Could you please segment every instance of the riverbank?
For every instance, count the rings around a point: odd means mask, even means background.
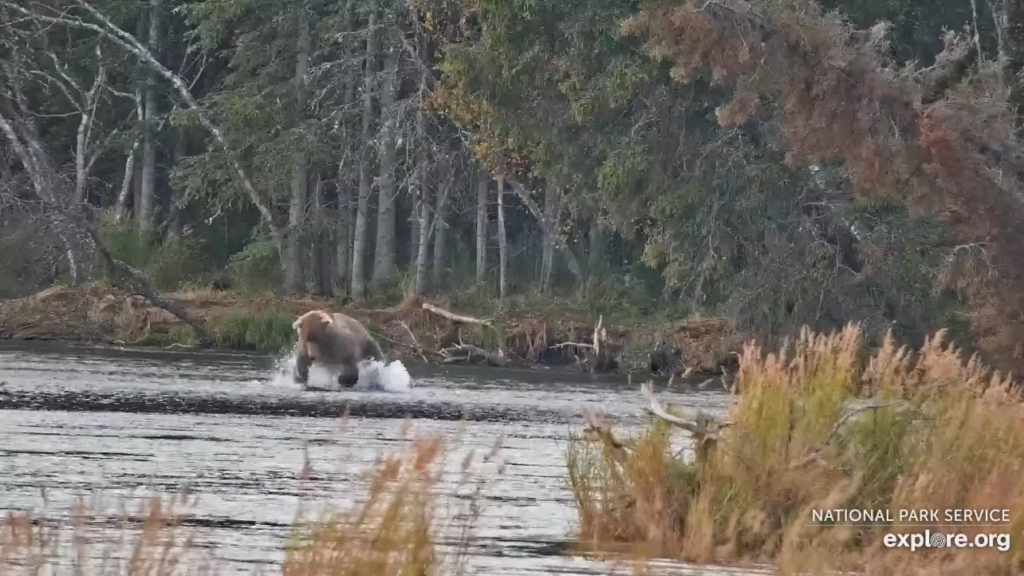
[[[725,320],[693,318],[654,323],[617,323],[588,318],[568,306],[546,306],[544,311],[522,305],[493,309],[460,309],[448,301],[414,299],[386,308],[361,308],[326,299],[313,297],[285,298],[248,295],[226,291],[194,290],[166,294],[207,325],[218,348],[279,353],[294,343],[293,319],[305,312],[316,308],[345,313],[362,320],[394,358],[416,358],[430,363],[485,362],[493,365],[558,366],[578,365],[582,369],[595,372],[648,370],[649,356],[661,354],[664,372],[684,366],[700,373],[718,373],[738,352],[744,339]],[[184,349],[196,345],[193,330],[169,313],[149,303],[141,295],[100,286],[53,287],[28,297],[0,302],[0,340],[54,340],[81,343]],[[597,346],[593,345],[595,330],[601,335]]]

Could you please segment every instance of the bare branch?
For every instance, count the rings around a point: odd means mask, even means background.
[[[171,83],[188,108],[196,111],[198,120],[212,134],[234,170],[253,204],[259,211],[263,219],[270,228],[278,249],[283,249],[283,232],[276,223],[269,205],[261,198],[247,172],[238,160],[227,139],[226,132],[219,126],[213,122],[191,93],[189,87],[181,77],[171,71],[158,61],[147,47],[141,43],[132,35],[122,30],[96,9],[82,0],[75,0],[76,4],[85,10],[103,25],[102,26],[65,14],[56,17],[39,14],[14,3],[4,1],[0,4],[20,14],[39,21],[92,31],[139,58],[146,66]]]
[[[669,413],[654,394],[652,383],[649,381],[641,385],[641,392],[649,404],[645,407],[645,411],[658,418],[672,425],[683,429],[698,437],[712,437],[717,438],[718,431],[729,424],[719,422],[711,416],[703,412],[699,412],[691,419],[683,418]]]

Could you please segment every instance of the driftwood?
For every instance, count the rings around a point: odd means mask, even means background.
[[[462,343],[460,333],[460,343],[443,348],[438,352],[444,359],[445,363],[463,362],[470,363],[483,361],[488,365],[496,367],[504,367],[509,364],[504,351],[499,345],[497,352],[492,353],[474,345]],[[493,330],[497,330],[490,319],[481,319],[466,315],[456,313],[428,302],[422,302],[420,306],[424,310],[446,319],[455,324],[471,324],[485,327]]]
[[[601,442],[610,458],[621,466],[625,465],[632,445],[624,443],[617,439],[613,433],[610,426],[600,420],[597,415],[589,411],[584,411],[584,420],[586,425],[583,432],[584,436],[587,440]]]
[[[721,422],[709,414],[699,411],[694,414],[682,415],[672,414],[654,395],[651,381],[641,385],[641,392],[648,403],[644,408],[647,413],[672,426],[687,431],[694,439],[695,459],[698,465],[707,462],[720,439],[721,432],[729,426],[729,422]],[[612,459],[621,465],[625,463],[632,446],[632,442],[624,442],[615,437],[610,427],[599,419],[596,415],[588,411],[584,413],[584,439],[601,442]]]
[[[480,319],[473,317],[454,313],[450,311],[435,305],[428,302],[422,302],[421,308],[437,315],[457,323],[480,325],[493,328],[491,320],[487,319]]]
[[[438,353],[445,357],[444,363],[464,362],[469,363],[483,361],[490,366],[499,367],[505,367],[508,363],[503,353],[500,349],[497,353],[492,353],[474,345],[466,344],[460,344],[443,349]]]
[[[412,343],[411,347],[412,351],[419,355],[421,359],[427,363],[423,348],[420,345],[415,335],[405,322],[400,322],[401,326],[405,329],[408,334],[410,338]]]
[[[612,372],[618,368],[618,360],[609,351],[607,332],[603,324],[603,315],[600,315],[594,329],[591,343],[581,342],[564,342],[548,346],[549,349],[573,348],[584,351],[582,360],[577,354],[577,362],[589,372],[594,373],[601,373]]]
[[[653,393],[653,382],[649,381],[641,385],[641,392],[648,403],[644,410],[659,419],[671,425],[682,429],[690,433],[694,440],[695,457],[698,464],[707,462],[720,440],[720,433],[729,426],[729,422],[722,422],[710,415],[702,411],[698,411],[694,414],[686,416],[678,416],[669,412]]]

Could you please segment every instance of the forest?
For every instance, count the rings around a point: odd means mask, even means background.
[[[173,313],[174,302],[159,295],[193,285],[277,295],[315,294],[354,302],[469,291],[500,301],[526,294],[628,310],[637,318],[727,317],[745,333],[771,339],[806,326],[826,331],[856,320],[873,335],[891,329],[899,340],[915,344],[940,327],[1003,370],[1024,367],[1024,151],[1020,145],[1024,109],[1024,2],[1017,0],[589,0],[0,0],[0,298],[19,298],[56,284],[77,285],[102,279],[133,286]]]

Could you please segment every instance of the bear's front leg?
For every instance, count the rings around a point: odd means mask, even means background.
[[[310,367],[314,359],[309,355],[307,351],[303,349],[298,351],[296,359],[295,372],[294,376],[295,382],[301,384],[305,387],[308,383]]]

